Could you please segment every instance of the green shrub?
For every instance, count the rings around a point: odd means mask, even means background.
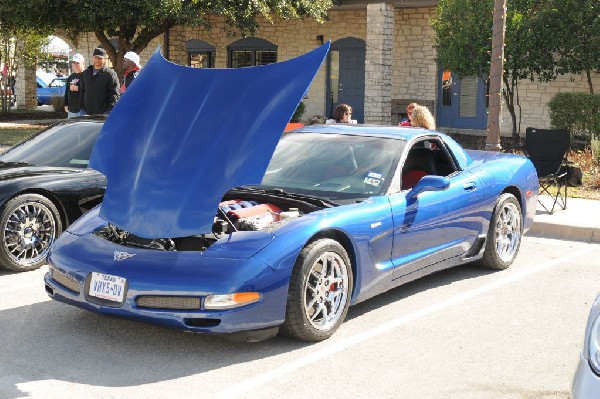
[[[570,131],[575,144],[580,141],[585,145],[590,145],[592,139],[600,137],[600,95],[585,93],[559,93],[552,98],[548,105],[550,112],[550,117],[552,128],[565,128]]]
[[[290,120],[290,122],[295,123],[296,123],[300,122],[303,115],[305,111],[305,105],[302,100],[298,105],[293,115]]]

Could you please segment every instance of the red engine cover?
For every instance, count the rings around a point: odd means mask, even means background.
[[[276,215],[272,216],[277,216],[274,220],[278,220],[278,214],[283,210],[274,205],[270,204],[261,204],[252,207],[233,210],[227,212],[228,215],[232,215],[239,219],[246,218],[250,218],[268,213]]]

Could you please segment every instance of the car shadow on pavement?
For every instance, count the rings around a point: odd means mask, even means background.
[[[17,384],[46,380],[67,381],[71,383],[111,387],[126,387],[147,384],[199,374],[236,364],[241,364],[295,350],[310,344],[283,338],[277,338],[257,343],[241,343],[229,342],[208,335],[188,333],[144,323],[99,315],[53,301],[46,301],[31,305],[0,311],[0,398],[7,399],[23,397],[23,392],[18,389]]]
[[[497,271],[481,267],[471,263],[440,271],[432,274],[404,284],[390,290],[351,307],[345,320],[351,320],[395,302],[401,301],[410,297],[416,294],[422,293],[428,290],[454,283],[458,281],[476,278],[485,275],[493,274]]]
[[[65,381],[70,383],[109,387],[127,387],[166,381],[203,373],[237,364],[242,364],[305,348],[314,344],[280,337],[257,343],[235,343],[205,334],[194,334],[145,323],[95,314],[50,300],[34,304],[0,311],[0,371],[0,399],[12,399],[24,396],[18,384],[49,380]],[[436,273],[406,284],[350,308],[347,319],[351,320],[379,308],[402,300],[425,291],[463,280],[474,278],[494,272],[473,266],[467,265]]]

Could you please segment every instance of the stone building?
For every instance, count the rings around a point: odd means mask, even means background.
[[[275,19],[273,24],[263,21],[256,37],[245,38],[228,32],[222,18],[215,16],[211,19],[212,30],[207,31],[202,28],[177,26],[152,42],[141,54],[142,61],[147,60],[160,44],[164,56],[172,62],[188,66],[224,68],[250,66],[286,60],[306,52],[327,41],[331,41],[331,52],[312,84],[304,101],[306,106],[305,120],[316,114],[330,116],[337,103],[349,103],[354,109],[353,118],[365,123],[396,124],[402,116],[408,103],[414,101],[428,106],[434,112],[439,128],[482,131],[487,127],[486,97],[485,86],[481,79],[470,78],[460,81],[448,71],[440,71],[435,60],[434,33],[428,20],[434,15],[437,0],[406,0],[372,1],[346,0],[330,9],[327,23],[320,24],[310,19],[303,21]],[[587,84],[583,76],[564,76],[551,83],[521,82],[519,86],[519,96],[521,107],[521,132],[528,126],[549,127],[547,103],[555,93],[563,91],[587,91]],[[93,34],[82,34],[71,46],[89,59],[93,49],[100,44]],[[503,109],[502,134],[509,134],[511,125],[509,112]],[[600,85],[600,76],[596,75],[593,82]]]

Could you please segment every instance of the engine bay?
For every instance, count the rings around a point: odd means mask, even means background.
[[[228,235],[241,231],[271,231],[305,214],[324,207],[305,201],[278,195],[274,193],[255,193],[251,195],[245,192],[232,192],[227,193],[219,205],[214,220],[211,232],[187,237],[151,239],[144,238],[128,232],[110,223],[95,233],[98,237],[126,246],[167,251],[204,251],[218,240]]]

